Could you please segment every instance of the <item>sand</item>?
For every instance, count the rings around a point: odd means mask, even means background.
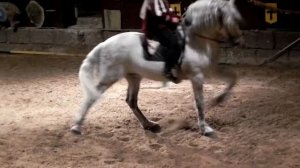
[[[161,87],[163,83],[143,80],[139,97],[139,106],[146,116],[160,123],[162,128],[160,133],[153,133],[142,129],[125,101],[127,84],[125,80],[120,81],[111,87],[90,111],[84,124],[83,135],[74,135],[69,130],[78,111],[82,96],[78,78],[78,71],[82,58],[67,58],[35,56],[0,55],[0,159],[1,167],[48,168],[76,167],[97,168],[200,168],[223,167],[234,168],[258,168],[262,167],[273,168],[300,167],[300,68],[283,65],[274,65],[265,67],[235,66],[225,66],[236,71],[239,76],[239,82],[228,99],[217,107],[206,109],[207,122],[216,130],[216,135],[213,139],[199,134],[194,101],[190,83],[186,81],[179,84],[171,84],[167,87]],[[226,86],[219,80],[207,78],[204,87],[205,105]]]

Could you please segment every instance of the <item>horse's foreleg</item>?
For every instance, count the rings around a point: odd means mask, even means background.
[[[214,130],[206,123],[205,118],[204,111],[204,107],[203,86],[204,78],[202,74],[197,74],[199,75],[194,76],[191,80],[193,88],[194,95],[197,109],[198,111],[198,122],[200,129],[201,133],[208,136],[213,134]]]
[[[212,106],[218,105],[220,103],[224,101],[226,97],[230,94],[230,92],[235,85],[237,81],[237,76],[233,71],[229,70],[222,69],[220,68],[216,68],[213,74],[222,80],[224,80],[227,84],[226,88],[222,91],[223,92],[216,97],[215,97],[212,103]]]
[[[138,99],[138,94],[140,86],[140,83],[142,78],[138,75],[127,75],[126,78],[128,82],[128,87],[126,101],[129,106],[139,121],[142,127],[145,129],[153,131],[157,131],[161,129],[160,128],[159,124],[153,121],[147,119],[143,114],[139,108],[137,102],[138,102],[137,97]]]

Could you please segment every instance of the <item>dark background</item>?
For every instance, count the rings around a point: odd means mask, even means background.
[[[121,12],[121,23],[122,29],[140,29],[141,21],[139,18],[139,11],[143,1],[141,0],[36,0],[42,5],[45,10],[45,22],[43,27],[67,27],[76,24],[75,6],[77,9],[79,17],[91,17],[89,16],[100,17],[103,15],[103,9],[120,10]],[[244,19],[244,23],[242,25],[242,29],[259,29],[261,30],[272,29],[294,31],[300,31],[300,19],[299,14],[293,14],[287,15],[278,13],[278,22],[273,24],[269,24],[265,22],[265,9],[254,5],[245,0],[236,0],[236,4]],[[299,0],[260,0],[261,2],[270,3],[277,3],[278,8],[296,11],[300,11]],[[17,5],[22,12],[20,17],[22,21],[22,26],[31,26],[24,11],[29,0],[0,0],[0,2],[11,2]],[[184,0],[180,1],[176,0],[169,0],[170,3],[181,3],[181,11],[184,12],[184,9],[195,0]]]

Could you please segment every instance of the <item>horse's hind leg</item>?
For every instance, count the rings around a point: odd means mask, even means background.
[[[92,106],[111,85],[116,82],[119,78],[114,78],[108,77],[109,80],[106,80],[105,76],[94,89],[94,91],[88,89],[88,87],[83,87],[85,94],[84,100],[82,104],[78,115],[75,121],[75,123],[73,127],[71,129],[72,132],[77,134],[81,134],[81,127],[86,116],[88,111]],[[96,90],[96,94],[95,92]],[[104,81],[106,82],[103,82]]]
[[[192,78],[191,79],[195,99],[198,112],[198,123],[200,128],[200,132],[204,135],[206,135],[208,136],[213,134],[214,130],[206,123],[205,118],[204,112],[203,89],[203,81],[204,79],[202,74],[198,74]]]
[[[84,98],[83,102],[80,108],[78,116],[76,118],[74,126],[71,129],[71,131],[76,134],[81,134],[81,127],[86,116],[88,111],[91,107],[96,101],[98,98],[91,94],[87,93],[86,94]]]
[[[127,75],[126,78],[128,82],[128,86],[127,95],[126,101],[129,106],[137,118],[144,129],[150,130],[155,132],[160,130],[160,128],[159,124],[153,121],[147,119],[143,114],[139,108],[137,103],[137,99],[140,86],[141,78],[139,75],[130,74],[132,75]]]

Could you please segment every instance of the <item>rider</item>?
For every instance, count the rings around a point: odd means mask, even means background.
[[[172,73],[172,69],[176,69],[175,65],[176,65],[181,54],[181,50],[176,33],[176,28],[180,21],[180,17],[177,15],[170,9],[169,4],[166,0],[144,0],[140,13],[140,17],[143,21],[142,27],[142,31],[144,32],[146,37],[150,39],[155,39],[162,43],[160,44],[166,48],[163,52],[165,60],[164,75],[169,79],[176,83],[177,80],[177,75]]]

